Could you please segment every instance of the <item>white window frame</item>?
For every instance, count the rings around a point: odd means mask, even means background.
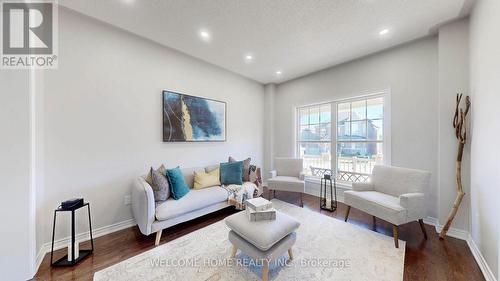
[[[330,104],[331,108],[331,171],[337,171],[337,116],[338,104],[343,103],[384,97],[383,136],[383,165],[392,165],[391,154],[391,94],[390,90],[384,90],[373,93],[371,93],[354,97],[344,98],[331,101],[305,105],[297,106],[295,109],[295,121],[294,125],[295,131],[295,157],[300,157],[300,142],[299,133],[300,135],[299,112],[301,109],[313,106],[320,106],[326,104]],[[308,176],[306,180],[315,182],[320,180],[316,177]],[[339,182],[341,185],[350,186],[353,182],[343,181]]]

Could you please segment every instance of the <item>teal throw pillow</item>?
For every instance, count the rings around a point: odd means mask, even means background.
[[[221,183],[225,185],[232,184],[240,185],[244,182],[242,182],[243,167],[243,161],[237,161],[239,162],[234,162],[220,163],[220,173]]]
[[[181,198],[187,194],[190,190],[186,183],[183,175],[180,168],[178,167],[177,167],[173,169],[167,169],[166,172],[170,187],[170,192],[172,197],[176,200],[180,199]]]

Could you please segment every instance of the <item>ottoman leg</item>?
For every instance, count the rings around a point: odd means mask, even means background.
[[[292,248],[289,248],[288,251],[288,253],[290,260],[293,260],[293,255]]]
[[[229,257],[234,258],[235,258],[237,251],[238,250],[236,246],[234,245],[233,244],[231,252],[231,256]]]
[[[269,268],[269,264],[268,260],[264,259],[263,263],[262,276],[262,281],[268,281]]]

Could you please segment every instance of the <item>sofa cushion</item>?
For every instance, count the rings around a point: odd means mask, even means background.
[[[177,200],[181,198],[187,194],[190,190],[186,183],[183,175],[182,172],[178,166],[177,168],[171,169],[167,169],[166,173],[170,187],[171,194],[173,198],[173,199]]]
[[[262,251],[266,251],[282,239],[297,229],[301,225],[298,221],[291,217],[283,213],[276,211],[276,220],[269,220],[250,222],[245,212],[240,212],[225,218],[225,222],[228,227],[247,241]]]
[[[396,196],[406,193],[422,193],[429,184],[430,177],[430,173],[426,171],[391,166],[375,165],[372,174],[371,181],[373,184],[376,191]]]
[[[181,171],[184,177],[185,181],[189,188],[193,188],[194,184],[194,172],[199,172],[206,171],[204,170],[206,169],[197,167],[198,168],[181,168]]]
[[[195,171],[194,174],[194,182],[193,189],[200,189],[213,186],[217,186],[221,185],[220,180],[220,176],[219,169],[217,169],[210,172],[199,171],[199,172]]]
[[[400,204],[399,198],[394,196],[374,191],[363,191],[359,192],[355,191],[344,191],[344,198],[345,204],[387,221],[393,224],[398,225],[402,224],[406,222],[406,211]]]
[[[286,176],[299,177],[300,174],[303,170],[303,159],[287,158],[281,157],[277,157],[274,161],[274,165],[277,172],[277,175],[282,176]]]
[[[151,185],[153,184],[152,180],[152,176],[151,169],[150,169],[147,174],[143,177],[149,185]],[[164,165],[162,164],[156,171],[164,175],[166,175],[166,169]]]
[[[170,196],[170,189],[168,180],[165,175],[151,168],[150,175],[151,173],[152,179],[152,184],[151,186],[153,190],[154,196],[156,202],[163,201],[167,200]]]
[[[232,184],[240,185],[244,182],[242,181],[243,167],[243,161],[237,161],[239,162],[234,162],[220,163],[220,177],[221,183],[225,185]]]
[[[304,193],[305,189],[304,181],[299,179],[298,177],[284,176],[277,176],[270,179],[268,179],[268,188],[272,190],[281,190],[295,192],[299,192]]]
[[[249,181],[250,167],[251,159],[250,157],[241,161],[243,161],[243,170],[242,179],[244,182]],[[232,163],[234,162],[238,162],[236,159],[229,155],[228,162]]]
[[[192,190],[183,197],[177,200],[171,198],[157,206],[155,211],[157,220],[161,221],[177,217],[196,210],[204,208],[208,206],[226,201],[228,197],[228,192],[223,188],[219,186],[215,186],[197,190]]]

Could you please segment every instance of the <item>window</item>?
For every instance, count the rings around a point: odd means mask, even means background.
[[[297,145],[298,156],[304,159],[304,171],[307,176],[320,177],[324,174],[332,174],[332,170],[339,181],[350,182],[365,182],[369,177],[375,164],[390,164],[390,159],[388,128],[388,113],[385,109],[388,103],[388,96],[384,94],[365,98],[360,98],[298,108],[297,110],[298,118],[297,126],[298,130]]]
[[[331,169],[331,149],[332,145],[331,130],[331,119],[332,113],[331,108],[331,104],[324,104],[320,105],[310,106],[298,109],[298,156],[304,160],[304,167],[310,167],[324,169]],[[311,169],[304,169],[304,172],[308,175],[313,175]]]

